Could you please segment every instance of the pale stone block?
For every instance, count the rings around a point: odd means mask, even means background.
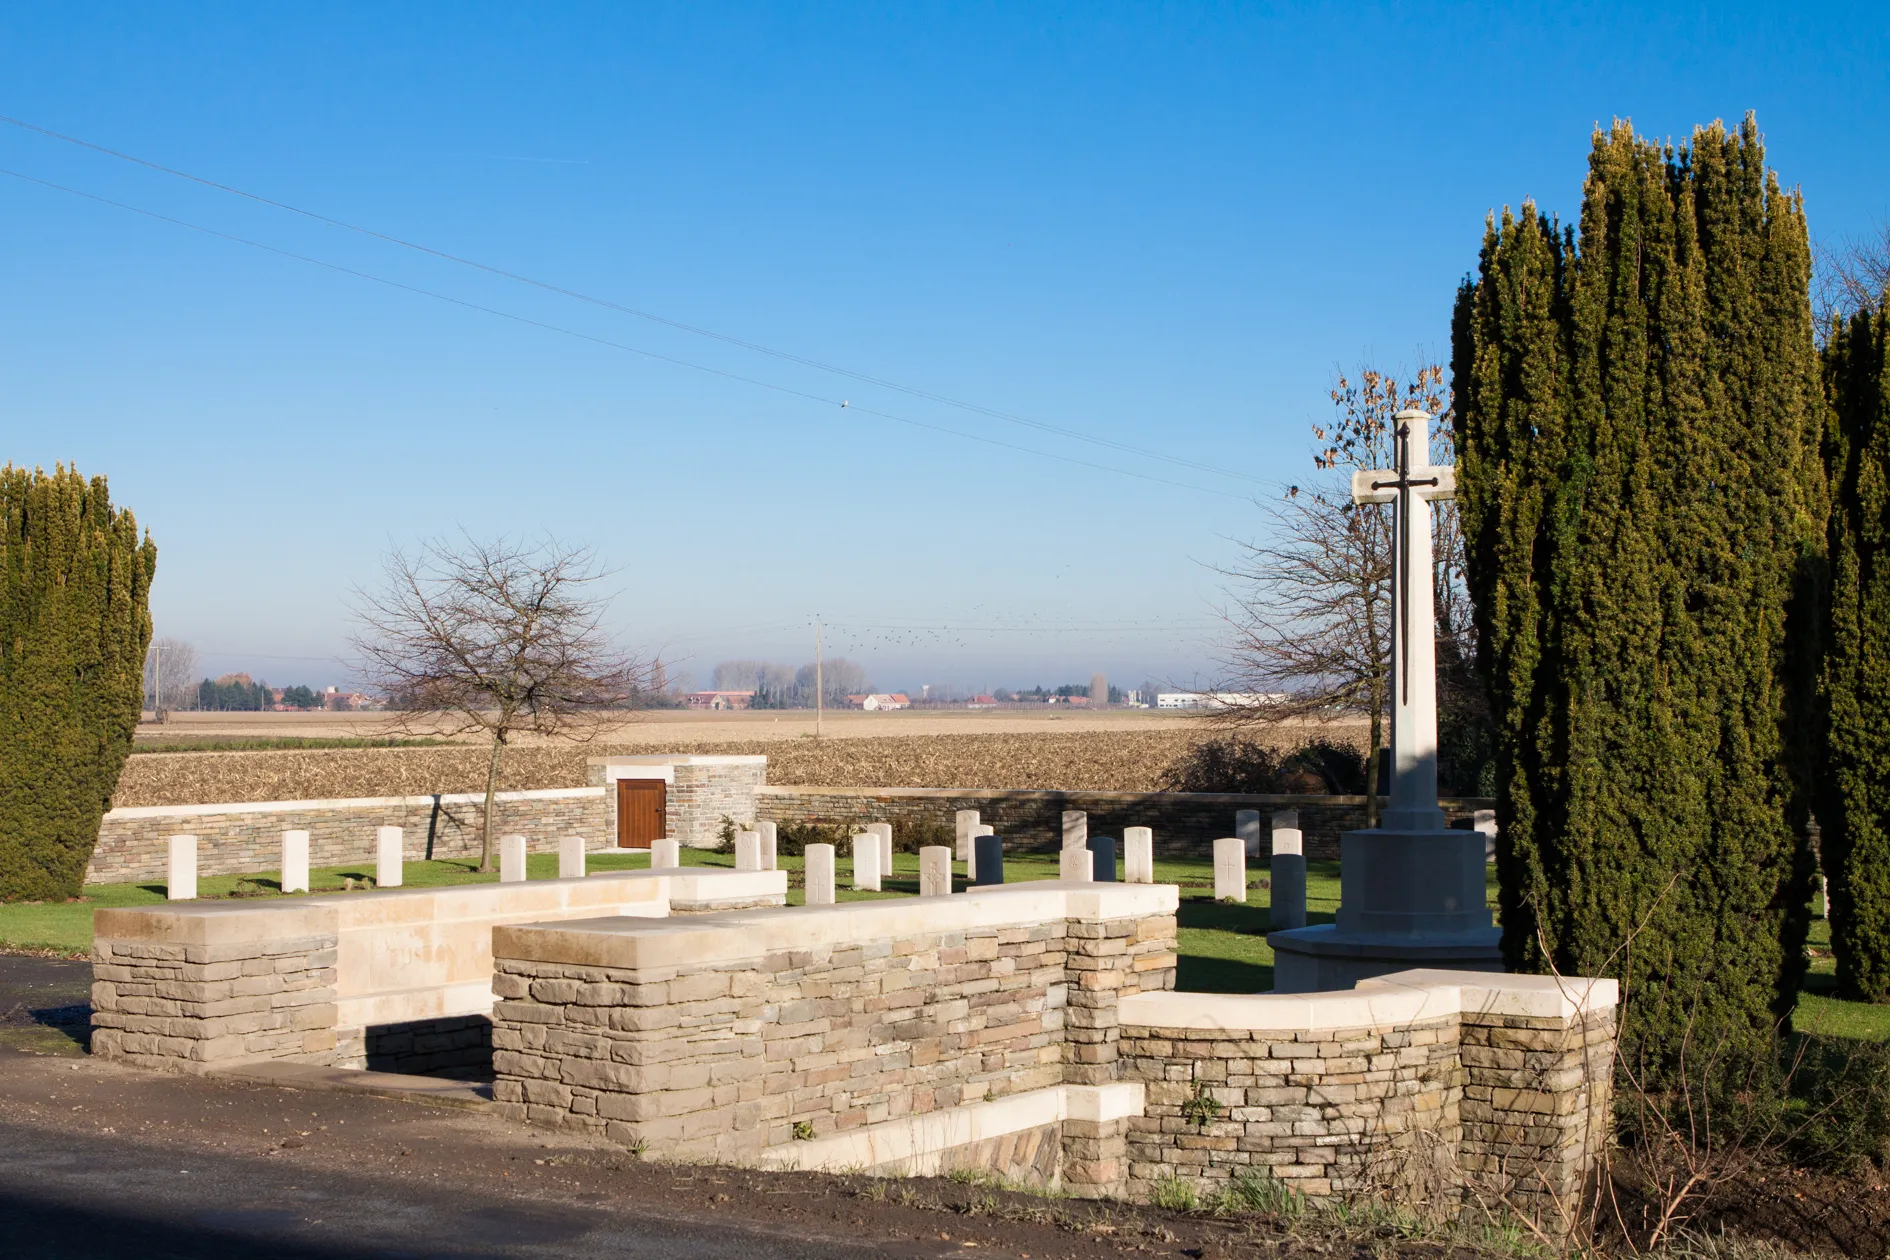
[[[805,901],[807,905],[835,905],[835,848],[832,844],[816,843],[806,846],[804,859]]]
[[[761,834],[755,831],[743,831],[737,833],[735,841],[735,870],[740,871],[758,871],[763,869],[761,861]]]
[[[587,854],[585,837],[575,835],[568,835],[560,838],[559,859],[559,875],[560,879],[581,878],[587,876]]]
[[[757,823],[756,828],[760,838],[760,850],[761,870],[777,870],[778,856],[778,826],[776,822],[765,820]]]
[[[1088,836],[1086,811],[1066,810],[1062,812],[1062,848],[1067,851],[1073,848],[1086,848]]]
[[[181,834],[168,837],[166,896],[170,900],[196,900],[198,867],[197,852],[197,836],[189,834]]]
[[[1154,882],[1153,865],[1152,828],[1144,826],[1132,826],[1124,829],[1126,882],[1148,884]]]
[[[852,865],[854,890],[881,890],[881,877],[879,868],[880,852],[879,836],[871,832],[860,832],[852,836]]]
[[[306,830],[286,830],[281,833],[281,889],[283,893],[309,891],[310,884],[309,865],[310,833]]]
[[[376,886],[380,888],[400,887],[403,882],[404,845],[402,828],[395,826],[383,826],[376,829]]]
[[[1303,834],[1297,825],[1297,810],[1279,812],[1274,815],[1271,837],[1271,853],[1276,856],[1282,854],[1303,855]]]
[[[889,877],[894,873],[893,848],[893,829],[890,823],[878,822],[869,825],[867,829],[880,839],[879,864],[879,871],[882,878]]]
[[[1258,810],[1237,810],[1236,817],[1235,835],[1243,842],[1245,856],[1249,858],[1258,858],[1261,854],[1261,816]]]
[[[968,881],[975,881],[977,869],[977,838],[996,834],[993,826],[973,822],[967,843],[965,862]],[[969,813],[975,816],[978,811],[959,811],[963,813]]]
[[[680,841],[672,836],[653,840],[650,849],[651,859],[650,863],[651,869],[674,869],[681,866],[680,855]]]
[[[1473,813],[1473,829],[1485,836],[1485,850],[1486,862],[1494,862],[1498,825],[1496,818],[1496,811],[1492,809],[1478,809]],[[1826,896],[1825,916],[1828,921],[1828,890]]]
[[[1094,882],[1094,871],[1093,858],[1085,843],[1082,847],[1063,849],[1060,854],[1059,867],[1059,880],[1065,882]]]
[[[950,895],[952,891],[952,850],[942,845],[922,847],[920,855],[920,895],[928,897]]]
[[[501,837],[500,852],[500,883],[525,882],[527,878],[526,855],[526,837],[518,834]]]
[[[1274,834],[1276,846],[1270,860],[1270,929],[1275,930],[1289,930],[1306,927],[1306,860],[1298,851],[1282,851],[1278,846],[1281,830]],[[1291,830],[1296,850],[1299,831]]]
[[[1246,901],[1245,843],[1237,836],[1216,839],[1214,843],[1214,893],[1216,900]]]
[[[973,840],[978,833],[977,829],[980,824],[980,812],[974,808],[955,811],[954,821],[958,861],[970,862],[974,860],[974,849]]]

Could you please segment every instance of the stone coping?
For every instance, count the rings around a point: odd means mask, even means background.
[[[1035,881],[1019,885],[995,886],[952,896],[841,903],[825,906],[718,912],[680,919],[636,920],[615,917],[494,928],[493,949],[498,958],[624,970],[671,969],[757,959],[771,953],[993,927],[1029,925],[1068,919],[1091,921],[1173,914],[1180,900],[1177,886]]]
[[[1067,1120],[1098,1123],[1143,1115],[1146,1087],[1137,1081],[1092,1086],[1067,1084],[880,1122],[837,1135],[779,1145],[765,1150],[757,1162],[762,1168],[839,1171],[900,1165],[907,1176],[937,1175],[952,1149]]]
[[[1158,799],[1207,804],[1263,804],[1281,806],[1364,806],[1369,798],[1363,795],[1265,794],[1063,789],[847,787],[812,785],[764,784],[753,789],[758,796],[824,795],[859,798],[940,799],[1005,797],[1051,801],[1075,798],[1128,802]],[[1493,798],[1440,798],[1440,808],[1468,810],[1495,807]],[[1390,797],[1380,797],[1381,804],[1387,803]],[[593,759],[593,765],[605,759]]]
[[[278,813],[336,809],[362,809],[427,808],[436,805],[463,805],[484,803],[484,793],[475,792],[391,797],[314,799],[254,802],[230,802],[184,805],[123,807],[108,810],[104,816],[106,821],[176,817],[180,818],[232,814]],[[507,802],[531,800],[577,799],[604,795],[603,786],[506,791],[495,794],[495,800]]]
[[[1320,993],[1233,995],[1177,992],[1146,992],[1122,997],[1118,1007],[1119,1024],[1138,1027],[1213,1030],[1301,1032],[1397,1025],[1469,1015],[1564,1019],[1617,1006],[1620,986],[1615,979],[1576,978],[1430,969],[1415,969],[1360,982],[1355,989]]]
[[[766,755],[700,754],[638,754],[634,755],[607,755],[587,758],[586,765],[599,766],[629,765],[634,766],[714,765],[766,765]]]
[[[101,908],[94,915],[94,937],[114,941],[160,941],[191,945],[231,944],[267,938],[284,939],[405,924],[446,924],[507,914],[528,914],[583,899],[697,903],[785,893],[786,871],[739,872],[708,868],[603,872],[567,879],[395,889],[244,900],[171,902],[151,907]]]

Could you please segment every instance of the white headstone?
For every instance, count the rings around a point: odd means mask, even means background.
[[[169,836],[167,843],[167,869],[166,896],[168,900],[189,900],[197,898],[197,836],[189,834]]]
[[[1094,882],[1094,859],[1086,845],[1080,848],[1065,848],[1060,852],[1059,865],[1059,880],[1063,882]]]
[[[763,869],[761,861],[761,834],[756,831],[743,831],[737,833],[735,844],[735,870],[740,871],[759,871]]]
[[[1126,882],[1146,884],[1154,883],[1153,864],[1152,829],[1145,826],[1133,826],[1124,828],[1125,862]]]
[[[777,870],[778,854],[778,826],[775,821],[764,820],[757,823],[756,828],[760,836],[760,844],[761,870]]]
[[[1246,902],[1245,844],[1239,837],[1227,837],[1214,840],[1214,894],[1217,901],[1228,900]]]
[[[500,852],[500,883],[523,882],[527,879],[526,838],[522,835],[510,835],[501,837]]]
[[[805,905],[835,905],[835,846],[825,843],[814,843],[806,845],[804,860]]]
[[[925,897],[946,896],[952,893],[952,850],[945,846],[924,846],[920,852],[920,895]]]
[[[560,838],[559,857],[559,879],[584,878],[587,874],[587,850],[585,837],[577,835],[567,835]]]
[[[285,893],[310,891],[310,833],[306,830],[286,830],[281,833],[281,891]]]
[[[1485,837],[1485,862],[1494,862],[1498,829],[1495,809],[1480,809],[1473,812],[1473,828]]]
[[[1088,836],[1086,811],[1067,810],[1062,812],[1062,849],[1086,848]]]
[[[973,849],[972,840],[980,823],[980,812],[974,809],[962,809],[955,812],[954,819],[956,846],[959,861],[969,862],[973,860]]]
[[[1298,855],[1303,854],[1303,834],[1297,826],[1283,826],[1277,821],[1280,816],[1276,814],[1276,821],[1271,833],[1271,854],[1276,855],[1287,854]],[[1290,815],[1296,819],[1296,811]]]
[[[403,829],[397,826],[382,826],[377,828],[376,839],[376,886],[380,888],[402,887],[404,872],[404,852]]]
[[[882,879],[891,877],[894,871],[893,829],[891,823],[880,822],[869,825],[868,829],[880,838],[879,871]]]
[[[974,824],[971,831],[971,838],[967,841],[968,849],[968,855],[965,860],[966,866],[966,875],[968,880],[976,880],[976,848],[975,841],[977,837],[996,834],[994,826],[983,824]],[[975,815],[976,811],[967,811]]]
[[[1237,810],[1235,833],[1242,841],[1245,847],[1245,855],[1250,858],[1257,858],[1261,856],[1261,816],[1259,810]]]
[[[650,850],[650,869],[670,869],[681,867],[679,839],[667,837],[652,840]]]
[[[852,865],[854,890],[881,890],[881,880],[879,868],[880,838],[872,832],[861,832],[852,835]]]

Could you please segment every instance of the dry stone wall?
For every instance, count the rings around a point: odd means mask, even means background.
[[[889,821],[896,826],[928,823],[951,829],[956,810],[976,809],[1014,851],[1055,851],[1061,848],[1061,814],[1068,809],[1088,812],[1090,834],[1120,835],[1127,826],[1153,827],[1157,849],[1162,855],[1211,857],[1213,839],[1234,835],[1235,812],[1252,808],[1266,815],[1285,809],[1297,809],[1308,859],[1338,861],[1340,832],[1365,826],[1365,797],[1340,796],[939,789],[869,789],[774,785],[759,787],[755,800],[758,817],[765,819],[851,826],[870,821]],[[1470,798],[1441,802],[1453,824],[1469,821],[1476,810],[1493,807],[1490,801]]]
[[[310,864],[315,867],[374,862],[377,827],[401,826],[406,860],[477,855],[483,819],[483,795],[474,794],[426,796],[113,809],[105,814],[86,878],[90,884],[165,880],[168,836],[185,833],[198,835],[199,875],[265,872],[279,868],[281,831],[299,829],[310,832]],[[615,845],[601,788],[499,793],[497,815],[501,834],[525,834],[531,852],[555,851],[560,837],[579,833],[593,849]]]

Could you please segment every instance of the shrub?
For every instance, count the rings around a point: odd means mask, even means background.
[[[834,845],[837,851],[844,851],[847,839],[852,833],[843,826],[812,821],[780,822],[777,827],[777,856],[804,857],[808,844],[823,843]]]
[[[78,896],[105,810],[124,764],[140,717],[145,654],[153,631],[147,604],[157,551],[147,535],[141,543],[132,513],[112,507],[104,478],[87,481],[71,469],[59,468],[51,475],[8,466],[0,471],[0,900],[61,900]]]
[[[1285,751],[1236,736],[1203,742],[1190,748],[1164,770],[1161,785],[1164,791],[1260,794],[1357,794],[1365,791],[1366,759],[1357,749],[1322,739]]]
[[[908,853],[918,853],[923,847],[942,846],[956,850],[956,833],[954,828],[935,819],[922,819],[914,822],[898,822],[894,824],[894,847],[897,852]]]

